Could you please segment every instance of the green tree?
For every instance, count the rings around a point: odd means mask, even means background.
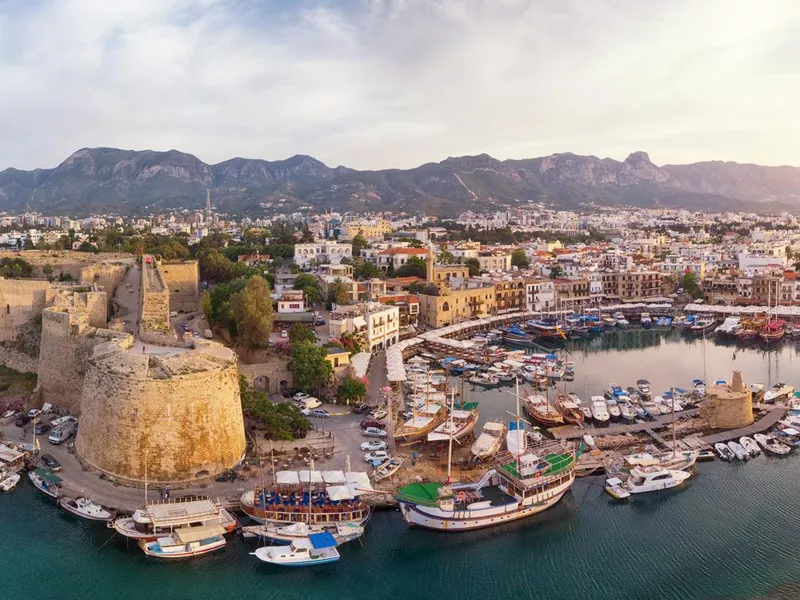
[[[306,392],[314,391],[318,393],[322,388],[330,382],[333,376],[333,368],[326,358],[327,353],[325,348],[306,341],[292,346],[290,359],[288,365],[289,369],[292,373],[294,382],[297,387]]]
[[[469,276],[473,277],[479,275],[480,271],[480,264],[477,258],[468,258],[464,261],[464,265],[468,267],[469,272]]]
[[[423,248],[424,246],[423,242],[417,239],[413,239],[409,240],[408,245],[411,248]]]
[[[516,266],[521,269],[526,269],[529,265],[529,260],[524,250],[520,248],[513,251],[511,257],[511,262],[512,266]]]
[[[351,291],[349,287],[341,278],[337,277],[328,287],[328,303],[340,305],[349,303],[351,297]]]
[[[292,346],[305,342],[315,343],[317,339],[316,334],[307,326],[301,323],[293,323],[289,329],[288,336],[289,334],[289,340]]]
[[[383,278],[383,271],[373,263],[360,257],[353,262],[354,274],[354,278],[360,280],[365,280],[375,278]]]
[[[440,264],[449,265],[455,263],[455,259],[454,255],[450,252],[445,250],[438,255],[437,260]]]
[[[396,277],[402,277],[415,276],[424,280],[427,276],[427,266],[425,260],[417,256],[413,256],[408,259],[406,263],[400,267],[395,272]]]
[[[559,278],[564,276],[564,272],[562,266],[557,264],[553,266],[552,266],[550,270],[550,278],[554,279]]]
[[[230,301],[232,314],[235,321],[239,341],[244,348],[251,349],[267,346],[274,321],[274,313],[270,288],[261,276],[255,275],[248,280],[243,289],[232,295]]]
[[[793,251],[791,245],[787,245],[785,248],[785,253],[788,260],[791,261],[793,257]]]
[[[214,314],[212,299],[211,295],[208,291],[204,291],[202,295],[200,305],[200,307],[205,317],[209,324],[213,323],[213,312]]]
[[[681,285],[686,293],[690,295],[694,298],[699,298],[703,296],[702,290],[698,282],[696,274],[692,272],[686,272],[681,279]]]
[[[51,264],[47,263],[43,265],[42,270],[43,273],[50,281],[53,273],[53,267]]]
[[[367,388],[364,382],[358,379],[351,377],[347,377],[342,380],[336,392],[337,400],[340,402],[348,404],[357,402],[363,399],[367,393]]]
[[[352,240],[352,253],[353,257],[361,257],[361,251],[369,246],[368,242],[364,236],[358,233]]]
[[[250,387],[241,374],[239,380],[242,409],[248,415],[258,420],[263,424],[265,431],[264,435],[267,439],[282,440],[291,440],[304,437],[311,428],[311,422],[303,416],[298,408],[289,403],[274,404],[269,401],[267,395]]]

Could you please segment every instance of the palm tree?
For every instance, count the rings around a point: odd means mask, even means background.
[[[351,298],[351,291],[345,282],[341,278],[337,277],[330,285],[328,289],[328,301],[333,304],[347,304]]]

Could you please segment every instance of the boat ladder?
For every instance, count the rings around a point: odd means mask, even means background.
[[[479,481],[474,484],[473,489],[478,490],[485,486],[490,480],[492,476],[496,474],[496,472],[494,469],[490,469],[483,475]]]

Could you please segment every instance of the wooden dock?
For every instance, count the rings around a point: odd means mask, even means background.
[[[577,439],[588,433],[594,437],[600,437],[616,435],[623,435],[627,433],[643,433],[671,426],[673,419],[672,413],[665,415],[661,415],[652,421],[639,422],[626,425],[616,425],[602,428],[582,429],[572,425],[553,428],[548,431],[557,440]],[[674,415],[677,420],[684,418],[695,416],[699,413],[699,409],[695,408],[678,412]],[[651,434],[656,440],[655,435]]]
[[[734,439],[738,440],[741,436],[752,436],[753,434],[762,432],[772,427],[781,419],[785,416],[789,409],[785,407],[765,405],[760,406],[770,411],[760,419],[748,426],[732,430],[725,431],[705,436],[699,438],[703,443],[712,446],[717,443],[724,442]]]

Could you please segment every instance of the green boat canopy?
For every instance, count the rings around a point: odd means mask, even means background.
[[[428,506],[435,506],[439,498],[438,492],[442,485],[438,483],[414,483],[402,487],[396,494],[396,499]]]
[[[34,472],[38,475],[43,479],[54,485],[62,485],[62,479],[54,474],[50,471],[46,469],[42,468],[37,468]]]

